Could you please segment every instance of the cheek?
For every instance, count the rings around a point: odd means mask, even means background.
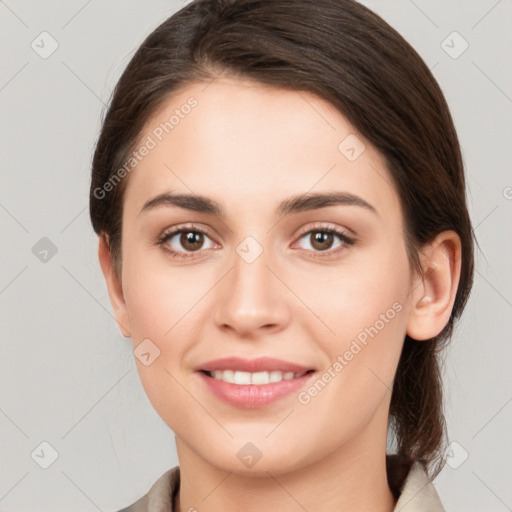
[[[169,400],[176,402],[183,393],[178,381],[187,363],[187,353],[201,338],[201,329],[204,323],[202,301],[213,284],[207,275],[202,276],[191,266],[172,270],[162,257],[152,259],[142,252],[132,251],[125,261],[126,279],[124,283],[126,307],[129,313],[134,351],[143,340],[149,339],[154,346],[158,356],[150,366],[146,366],[136,358],[136,363],[143,387],[158,412],[170,407]],[[178,380],[173,379],[174,375]]]
[[[404,246],[397,245],[398,249],[383,244],[371,251],[366,251],[351,268],[340,269],[339,279],[326,280],[321,287],[322,293],[316,292],[316,310],[332,332],[325,338],[316,334],[315,338],[329,356],[333,380],[324,388],[329,398],[316,400],[314,407],[322,408],[334,403],[341,403],[350,410],[359,410],[363,416],[370,414],[390,391],[406,332],[406,301],[409,288],[409,266]],[[315,330],[304,324],[311,336],[315,336]],[[329,412],[318,410],[318,414]]]
[[[149,400],[161,418],[173,428],[178,427],[174,411],[193,410],[194,404],[189,402],[190,398],[180,385],[183,381],[181,370],[191,340],[198,339],[194,332],[199,324],[196,309],[191,306],[197,302],[197,287],[191,287],[190,282],[183,273],[177,272],[172,273],[158,266],[148,265],[147,260],[139,259],[133,254],[126,261],[125,299],[130,318],[130,324],[134,351],[142,342],[149,344],[150,352],[158,354],[148,366],[135,356],[136,364],[141,383]]]
[[[288,279],[296,279],[294,290],[300,290],[300,294],[313,312],[322,320],[323,324],[317,322],[317,327],[323,332],[329,331],[328,338],[337,345],[352,339],[376,323],[379,330],[389,331],[391,325],[400,332],[405,323],[405,314],[397,315],[397,309],[405,309],[405,303],[410,285],[408,261],[404,246],[382,243],[355,252],[337,267],[324,267],[309,276],[303,275],[294,278],[291,274]]]
[[[344,321],[337,323],[338,335],[328,344],[323,343],[325,351],[329,353],[329,363],[310,386],[301,392],[299,404],[303,429],[317,430],[316,418],[329,418],[322,428],[321,436],[328,441],[326,447],[327,452],[334,446],[347,442],[361,433],[372,421],[375,416],[381,419],[388,416],[393,381],[402,348],[405,332],[403,317],[405,313],[400,303],[396,301],[395,307],[383,308],[383,317],[376,316],[366,311],[355,319],[349,314],[343,315]]]
[[[207,288],[202,279],[192,270],[192,266],[179,269],[171,270],[164,257],[155,254],[158,249],[154,248],[151,254],[136,250],[131,252],[123,262],[126,279],[123,283],[126,304],[130,317],[130,321],[134,342],[146,337],[153,337],[157,340],[163,340],[172,336],[175,330],[183,324],[187,324],[194,318],[192,305],[198,302],[199,298],[207,292]]]

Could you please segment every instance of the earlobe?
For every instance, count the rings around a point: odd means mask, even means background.
[[[125,337],[130,337],[131,333],[129,327],[129,318],[121,283],[114,269],[107,236],[103,232],[98,238],[98,256],[100,264],[106,283],[110,299],[119,329]]]
[[[461,245],[459,236],[453,231],[445,231],[437,236],[434,241],[424,247],[420,258],[423,270],[423,275],[416,275],[411,291],[411,304],[406,331],[411,338],[418,340],[426,340],[435,337],[442,331],[449,321],[458,288],[461,268]]]

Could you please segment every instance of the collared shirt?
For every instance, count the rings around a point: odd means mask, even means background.
[[[445,512],[439,497],[423,466],[417,461],[412,464],[403,484],[393,512]],[[117,512],[175,512],[173,505],[177,493],[179,489],[180,479],[179,466],[175,466],[159,477],[146,494],[130,506]]]

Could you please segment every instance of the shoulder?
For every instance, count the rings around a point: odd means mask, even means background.
[[[179,488],[180,479],[179,470],[179,466],[175,466],[164,473],[155,481],[147,493],[129,506],[116,512],[173,512],[173,498]]]

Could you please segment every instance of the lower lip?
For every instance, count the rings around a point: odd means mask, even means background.
[[[211,377],[202,372],[198,372],[209,390],[224,401],[233,406],[245,408],[253,408],[262,407],[278,400],[300,389],[311,377],[315,372],[308,373],[300,377],[267,384],[259,385],[250,384],[248,385],[242,385],[230,383]]]

